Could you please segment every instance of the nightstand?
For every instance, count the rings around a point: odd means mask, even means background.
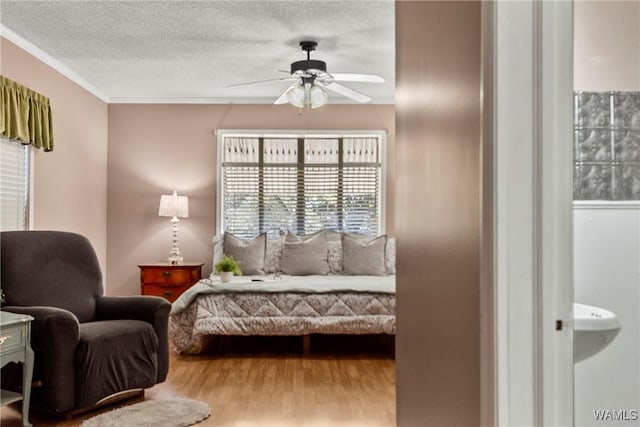
[[[145,295],[160,296],[166,298],[169,302],[173,302],[186,290],[201,279],[203,263],[187,263],[174,265],[165,263],[159,263],[155,264],[139,264],[140,272],[141,295]]]
[[[10,362],[21,362],[23,365],[22,394],[0,389],[0,402],[2,406],[22,400],[22,423],[24,427],[31,427],[28,418],[34,355],[30,345],[30,324],[33,319],[31,316],[13,313],[4,311],[0,311],[0,367],[3,367]]]

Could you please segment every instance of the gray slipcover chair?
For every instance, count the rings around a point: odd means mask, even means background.
[[[111,297],[104,296],[101,272],[97,257],[90,243],[85,237],[73,233],[53,231],[13,231],[0,233],[0,280],[6,299],[2,310],[34,316],[31,345],[35,353],[34,380],[42,384],[32,390],[31,407],[48,412],[67,414],[96,406],[106,401],[112,401],[115,394],[125,391],[148,388],[165,380],[168,372],[169,357],[168,340],[168,318],[171,305],[162,298],[149,296]],[[11,376],[3,373],[3,381],[11,381]],[[3,382],[3,388],[9,385]]]

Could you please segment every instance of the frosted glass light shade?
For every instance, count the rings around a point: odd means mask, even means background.
[[[300,85],[290,88],[286,93],[287,101],[295,107],[302,108],[306,105],[315,108],[321,107],[327,104],[329,96],[328,92],[323,88],[319,86],[307,83],[304,86]]]
[[[175,190],[172,195],[162,195],[161,198],[158,213],[159,216],[168,217],[189,218],[188,200],[188,196],[178,196]]]
[[[326,90],[321,87],[314,85],[309,92],[309,98],[310,104],[312,108],[316,108],[324,106],[328,101],[328,94]]]
[[[290,89],[287,93],[287,98],[289,103],[301,109],[304,105],[305,97],[305,91],[302,86],[297,86]]]

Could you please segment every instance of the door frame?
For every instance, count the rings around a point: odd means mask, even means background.
[[[573,330],[572,313],[573,291],[572,180],[573,2],[524,0],[519,2],[493,1],[483,20],[493,30],[487,32],[487,42],[493,51],[491,64],[485,64],[483,71],[491,70],[490,88],[485,86],[492,100],[485,124],[492,128],[493,154],[493,294],[483,302],[483,311],[492,306],[494,328],[483,328],[483,339],[493,339],[494,347],[483,352],[485,362],[492,349],[494,364],[482,363],[484,378],[494,375],[494,402],[487,401],[482,405],[485,413],[493,412],[496,425],[538,425],[573,426]]]

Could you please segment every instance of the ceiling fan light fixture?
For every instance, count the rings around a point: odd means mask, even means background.
[[[284,81],[295,82],[275,100],[274,104],[278,105],[288,103],[298,108],[320,108],[328,103],[329,92],[333,92],[359,103],[371,102],[373,98],[337,82],[350,82],[381,83],[385,81],[383,77],[375,74],[359,73],[327,73],[326,62],[310,58],[310,53],[316,49],[318,43],[314,41],[300,41],[300,47],[307,54],[306,60],[291,62],[290,77],[269,79],[231,85],[227,87],[236,87],[275,81]],[[286,73],[286,70],[278,70]]]
[[[327,91],[323,88],[315,84],[309,91],[309,103],[311,106],[311,108],[318,108],[323,106],[327,104],[329,96]]]
[[[287,99],[289,103],[299,108],[303,108],[305,99],[305,92],[304,88],[300,85],[288,89],[287,95]]]

